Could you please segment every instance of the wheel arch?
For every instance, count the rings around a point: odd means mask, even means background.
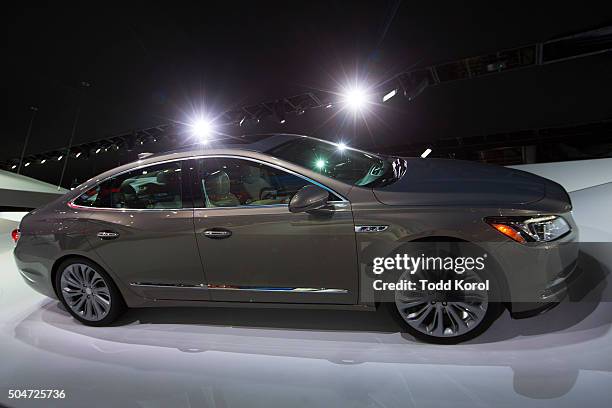
[[[487,263],[488,262],[493,264],[494,276],[501,292],[501,299],[509,299],[510,289],[503,269],[493,254],[488,253]],[[418,242],[460,242],[467,243],[481,247],[476,243],[462,238],[442,235],[432,235],[430,236],[421,237],[407,242],[413,243]],[[511,309],[511,305],[510,302],[501,302],[506,308]]]
[[[57,259],[55,261],[52,266],[51,271],[50,277],[54,292],[59,297],[58,289],[55,284],[57,275],[59,271],[59,266],[66,261],[70,259],[82,259],[92,263],[98,267],[104,272],[112,279],[114,284],[117,285],[116,279],[99,263],[89,257],[80,254],[72,253],[63,255]]]

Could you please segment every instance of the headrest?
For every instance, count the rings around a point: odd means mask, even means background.
[[[125,194],[123,195],[127,194],[136,195],[137,193],[133,186],[127,182],[127,179],[126,182],[123,182],[120,187],[119,189],[120,193]]]
[[[171,184],[169,185],[175,184],[179,182],[179,173],[175,171],[171,170],[169,171],[161,171],[157,173],[156,179],[159,184],[167,185]]]
[[[216,195],[221,196],[226,195],[230,193],[230,181],[229,177],[227,173],[223,171],[216,171],[206,177],[205,182],[205,186],[206,190],[209,195]]]

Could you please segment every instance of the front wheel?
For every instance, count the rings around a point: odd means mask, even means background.
[[[104,326],[113,322],[126,308],[121,294],[108,274],[98,265],[85,259],[70,259],[63,262],[59,267],[55,279],[55,284],[59,300],[71,314],[75,318],[84,324],[92,326]]]
[[[455,344],[470,340],[478,336],[488,329],[501,313],[503,308],[501,303],[490,301],[490,299],[499,299],[496,295],[498,288],[493,278],[489,279],[490,291],[468,292],[460,290],[449,291],[427,290],[395,291],[394,311],[409,334],[422,341],[439,344]],[[475,272],[470,272],[461,278],[473,283],[483,282],[483,277]]]

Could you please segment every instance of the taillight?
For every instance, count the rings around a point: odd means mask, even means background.
[[[20,230],[18,229],[14,229],[11,233],[11,237],[15,244],[19,240],[20,236]]]

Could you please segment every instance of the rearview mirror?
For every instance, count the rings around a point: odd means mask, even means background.
[[[329,192],[324,189],[314,185],[306,185],[297,192],[291,199],[289,205],[289,211],[293,213],[306,212],[322,208],[327,205],[329,194]]]

